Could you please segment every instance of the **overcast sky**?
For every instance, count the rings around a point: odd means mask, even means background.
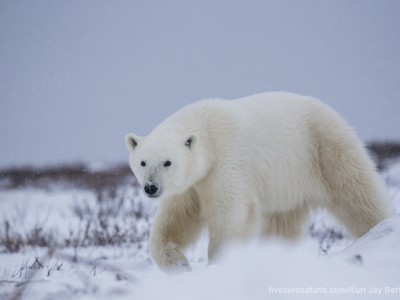
[[[342,114],[356,130],[364,141],[377,140],[400,140],[400,1],[347,1],[281,1],[210,1],[100,1],[0,0],[0,167],[15,164],[31,164],[38,165],[78,161],[96,161],[117,162],[127,160],[127,152],[123,142],[125,134],[129,132],[145,135],[162,120],[182,106],[200,99],[213,97],[234,98],[265,91],[282,90],[310,95],[320,98]]]

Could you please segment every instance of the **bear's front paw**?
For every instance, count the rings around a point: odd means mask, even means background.
[[[158,265],[165,273],[170,274],[178,274],[191,271],[190,265],[185,255],[179,250],[177,245],[173,242],[169,242],[169,243],[160,249],[158,257],[153,257]]]

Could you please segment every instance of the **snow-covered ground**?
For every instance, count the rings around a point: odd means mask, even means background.
[[[10,237],[32,233],[32,228],[36,228],[36,235],[45,239],[51,237],[52,244],[44,247],[32,246],[22,246],[14,251],[0,244],[0,299],[226,299],[255,299],[303,297],[309,299],[344,297],[354,299],[364,299],[376,296],[398,298],[400,294],[400,163],[399,161],[381,175],[387,184],[392,208],[393,216],[379,224],[363,237],[354,242],[340,232],[340,228],[330,216],[322,211],[313,217],[313,225],[308,234],[299,242],[289,243],[281,241],[255,242],[245,247],[235,248],[225,255],[220,264],[206,267],[206,233],[197,245],[187,251],[194,271],[179,276],[169,277],[160,272],[148,257],[146,238],[155,206],[133,188],[118,191],[114,199],[122,201],[108,205],[93,192],[67,189],[56,189],[49,191],[30,189],[0,191],[0,223],[3,239],[7,228]],[[119,236],[121,240],[105,241],[109,236]],[[87,242],[94,237],[97,242]],[[103,221],[103,216],[107,216],[107,222]]]

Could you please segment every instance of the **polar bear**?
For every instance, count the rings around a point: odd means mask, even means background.
[[[148,197],[160,199],[149,241],[150,253],[157,265],[165,272],[191,270],[183,250],[197,239],[203,229],[207,227],[209,234],[208,258],[212,262],[224,246],[231,241],[247,240],[258,235],[263,237],[276,236],[291,239],[298,237],[307,224],[310,211],[319,207],[325,208],[345,226],[355,238],[364,235],[369,229],[388,216],[387,198],[384,187],[360,141],[344,119],[329,107],[314,98],[283,92],[274,92],[255,95],[235,100],[204,100],[187,106],[172,115],[159,125],[145,138],[131,133],[126,136],[125,141],[130,153],[130,166]]]

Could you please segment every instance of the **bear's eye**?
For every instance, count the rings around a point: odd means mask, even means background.
[[[164,167],[168,167],[171,166],[171,161],[167,160],[164,164]]]
[[[146,166],[146,162],[145,161],[141,161],[141,166],[144,167]]]

